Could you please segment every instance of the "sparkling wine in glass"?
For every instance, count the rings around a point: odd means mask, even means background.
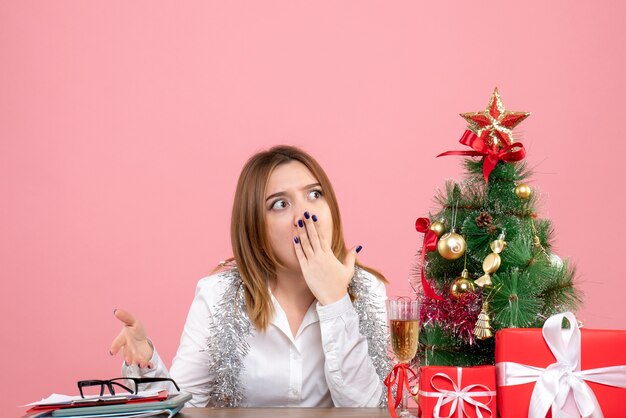
[[[392,343],[392,348],[395,355],[399,362],[406,363],[413,359],[416,353],[417,349],[419,326],[419,320],[390,320]]]
[[[418,348],[419,326],[419,318],[420,306],[418,301],[403,297],[396,299],[387,300],[387,312],[390,325],[390,329],[392,349],[399,363],[409,363],[415,356]],[[407,404],[408,398],[407,389],[403,386],[402,402],[398,414],[399,417],[415,417],[408,410]]]

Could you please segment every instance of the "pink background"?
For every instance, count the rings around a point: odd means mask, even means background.
[[[300,145],[319,159],[333,181],[341,204],[348,244],[363,243],[362,262],[379,268],[391,280],[389,295],[408,293],[407,278],[422,238],[413,228],[415,219],[432,209],[435,189],[461,174],[460,158],[434,159],[439,152],[461,148],[457,141],[466,125],[457,113],[482,110],[497,85],[508,109],[534,112],[520,127],[530,163],[537,172],[531,183],[542,196],[541,216],[554,220],[557,253],[576,262],[587,303],[579,316],[589,328],[626,328],[622,261],[625,230],[623,216],[626,65],[624,54],[626,3],[618,1],[448,2],[286,1],[271,2],[39,1],[4,1],[0,6],[0,273],[2,277],[2,368],[0,409],[3,415],[21,412],[14,407],[56,392],[74,393],[76,379],[116,377],[122,360],[108,356],[108,347],[120,328],[111,311],[122,306],[141,318],[167,363],[173,357],[197,280],[230,254],[229,217],[236,178],[245,159],[255,151],[280,142]]]

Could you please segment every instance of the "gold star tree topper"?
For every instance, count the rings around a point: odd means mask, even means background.
[[[485,110],[480,112],[462,113],[461,115],[469,124],[469,129],[471,130],[495,151],[497,151],[513,143],[513,129],[531,114],[528,112],[521,112],[507,111],[503,103],[496,87]]]

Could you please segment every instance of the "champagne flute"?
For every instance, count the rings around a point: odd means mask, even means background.
[[[392,349],[399,363],[408,363],[415,357],[418,346],[420,307],[419,301],[411,299],[407,297],[387,300],[387,312],[390,325],[390,329]],[[403,384],[402,389],[402,402],[398,416],[406,418],[415,416],[409,412],[407,405],[408,399],[408,393],[406,388]],[[388,406],[393,409],[393,404]]]

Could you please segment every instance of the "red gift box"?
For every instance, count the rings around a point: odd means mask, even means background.
[[[580,329],[573,314],[566,313],[553,316],[547,320],[544,329],[504,329],[496,333],[496,362],[497,372],[498,410],[501,418],[551,417],[555,408],[574,416],[588,415],[594,417],[626,417],[626,331]],[[567,318],[572,325],[568,328],[562,328],[563,318]]]
[[[418,404],[420,408],[422,418],[439,417],[446,417],[475,418],[481,416],[485,418],[496,417],[496,374],[494,366],[460,367],[425,366],[420,368]]]

